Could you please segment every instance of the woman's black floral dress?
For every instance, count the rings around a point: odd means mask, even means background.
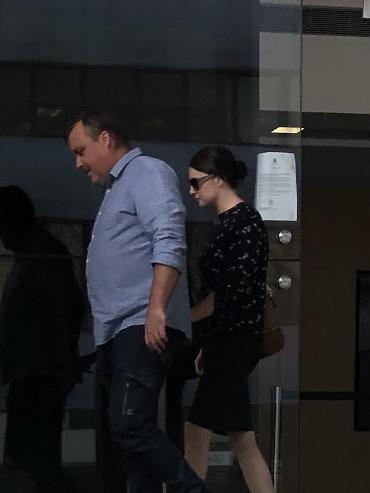
[[[198,324],[197,335],[203,350],[203,364],[204,372],[200,380],[188,420],[204,428],[220,432],[253,430],[247,381],[248,376],[261,357],[261,330],[262,330],[268,256],[268,240],[264,224],[260,215],[254,208],[243,202],[219,215],[215,228],[199,261],[201,280],[201,299],[213,292],[215,296],[215,308],[213,314]]]

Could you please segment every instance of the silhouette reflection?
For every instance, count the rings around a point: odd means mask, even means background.
[[[61,466],[61,440],[64,409],[66,398],[76,382],[80,380],[81,375],[78,356],[78,342],[83,312],[83,298],[74,276],[71,258],[67,248],[35,221],[34,207],[28,195],[21,189],[15,186],[0,187],[0,238],[7,249],[14,252],[14,261],[4,286],[0,309],[0,364],[2,384],[9,384],[7,400],[7,422],[4,458],[5,464],[20,467],[28,471],[41,493],[66,491],[66,483]]]

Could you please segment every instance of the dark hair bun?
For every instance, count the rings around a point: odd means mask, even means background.
[[[192,158],[190,162],[190,166],[198,171],[208,174],[212,174],[221,178],[234,190],[248,174],[246,164],[242,161],[236,160],[232,152],[228,148],[221,146],[208,146],[199,150]]]
[[[248,171],[247,167],[244,162],[240,160],[236,160],[235,163],[236,176],[238,180],[242,180],[246,177],[248,176]]]

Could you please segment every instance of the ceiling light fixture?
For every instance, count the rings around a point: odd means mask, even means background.
[[[300,127],[278,127],[271,131],[271,133],[276,134],[297,134],[304,130],[304,128]]]

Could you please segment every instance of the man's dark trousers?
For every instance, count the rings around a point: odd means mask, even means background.
[[[181,352],[186,340],[180,331],[169,328],[167,330],[168,342],[164,351],[160,354],[150,351],[145,344],[144,335],[144,326],[138,325],[121,330],[114,338],[100,347],[104,368],[104,385],[109,398],[109,427],[112,440],[121,449],[122,465],[126,472],[129,493],[161,493],[163,482],[167,484],[167,491],[174,493],[201,493],[204,489],[204,483],[194,472],[184,459],[181,453],[167,435],[158,428],[157,419],[159,395],[167,372],[177,355]]]

